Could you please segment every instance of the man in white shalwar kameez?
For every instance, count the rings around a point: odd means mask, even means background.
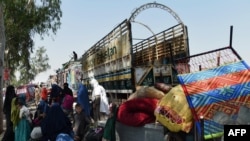
[[[109,115],[109,105],[107,97],[105,90],[103,86],[99,85],[98,81],[96,79],[92,79],[90,82],[91,86],[93,87],[92,96],[93,109],[94,121],[97,122],[101,120],[105,120],[105,117],[108,113]]]

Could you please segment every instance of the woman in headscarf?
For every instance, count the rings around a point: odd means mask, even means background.
[[[13,124],[13,131],[14,131],[19,121],[20,121],[19,114],[20,111],[18,107],[18,101],[23,99],[19,99],[19,98],[20,97],[16,97],[12,99],[11,106],[11,121]]]
[[[42,136],[42,141],[46,141],[50,140],[51,141],[55,141],[58,134],[63,133],[71,135],[72,131],[73,133],[71,121],[70,120],[65,114],[61,108],[59,104],[53,104],[50,108],[47,115],[45,116],[44,120],[42,120],[41,126],[43,137]]]
[[[56,102],[60,102],[60,96],[62,92],[61,86],[60,88],[57,84],[52,84],[51,88],[50,97],[50,101],[49,102],[51,105],[52,101]]]
[[[87,88],[81,83],[79,83],[79,89],[77,93],[77,104],[78,102],[81,106],[82,107],[84,108],[85,114],[86,116],[90,117],[90,108],[89,97]]]
[[[26,107],[23,101],[19,99],[17,103],[18,107],[20,111],[19,112],[19,119],[21,120],[19,120],[15,129],[15,141],[28,141],[30,138],[31,129],[31,125],[32,121],[31,122],[30,112],[28,108],[29,107]]]
[[[11,106],[12,108],[11,104],[14,97],[15,98],[17,97],[14,86],[10,85],[9,85],[6,90],[5,97],[5,99],[3,107],[3,113],[5,114],[6,122],[6,131],[2,140],[3,141],[14,141],[14,137],[13,124],[11,121]]]

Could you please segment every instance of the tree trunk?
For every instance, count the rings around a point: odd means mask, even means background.
[[[0,133],[4,132],[3,131],[3,109],[2,111],[3,107],[3,92],[2,94],[3,86],[3,74],[4,64],[4,60],[5,44],[5,30],[4,23],[3,10],[3,6],[1,2],[0,5]]]

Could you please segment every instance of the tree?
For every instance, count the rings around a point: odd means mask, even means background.
[[[33,39],[34,35],[39,34],[42,40],[45,35],[56,34],[57,30],[59,29],[61,24],[60,20],[62,16],[62,12],[60,7],[61,3],[61,0],[6,0],[0,0],[0,55],[0,93],[2,97],[3,77],[3,71],[4,67],[8,67],[11,71],[10,73],[11,79],[14,79],[16,70],[21,68],[21,70],[29,73],[34,75],[36,74],[31,72],[31,70],[34,69],[32,65],[33,60],[31,59],[31,55],[34,49],[34,43]],[[0,133],[3,129],[3,120],[2,113],[0,113]],[[0,112],[2,108],[3,103],[2,98],[0,98]],[[23,78],[31,79],[25,75]]]
[[[40,34],[42,39],[44,35],[48,35],[51,31],[55,34],[60,27],[61,23],[60,22],[60,18],[62,15],[60,8],[60,4],[61,4],[60,0],[40,0],[40,3],[37,2],[36,4],[31,0],[14,0],[12,3],[7,0],[4,1],[8,1],[5,7],[4,14],[5,23],[6,27],[6,48],[8,52],[5,59],[8,62],[6,63],[11,69],[11,77],[15,77],[16,66],[22,65],[27,71],[31,69],[30,61],[30,57],[33,52],[34,48],[34,43],[32,38],[36,34]]]
[[[49,59],[47,54],[46,53],[46,49],[43,47],[39,47],[34,56],[35,57],[31,57],[30,62],[30,70],[26,70],[26,68],[22,65],[18,66],[18,71],[20,72],[20,76],[18,82],[17,80],[17,84],[24,83],[22,84],[26,84],[34,80],[35,76],[40,73],[46,71],[46,70],[51,68],[51,66],[49,64]]]
[[[3,129],[3,111],[2,113],[3,105],[3,101],[2,97],[3,97],[2,91],[3,87],[2,89],[3,83],[3,75],[4,63],[4,59],[5,43],[5,32],[4,21],[3,14],[2,10],[3,12],[3,6],[1,2],[0,4],[0,98],[1,96],[0,101],[0,133],[2,133]]]

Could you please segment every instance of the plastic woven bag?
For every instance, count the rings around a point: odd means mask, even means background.
[[[40,139],[42,136],[42,131],[40,126],[35,126],[37,127],[34,127],[30,135],[32,139]]]
[[[181,85],[174,86],[159,102],[155,111],[156,120],[158,121],[172,132],[176,132],[183,131],[187,133],[190,131],[193,125],[193,119],[192,114],[187,101]]]

